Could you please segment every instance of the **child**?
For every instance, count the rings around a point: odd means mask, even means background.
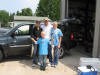
[[[43,30],[41,33],[41,38],[37,41],[35,41],[32,37],[32,40],[36,43],[34,44],[39,44],[39,58],[41,66],[40,65],[40,70],[43,70],[44,71],[46,67],[46,61],[48,53],[48,44],[50,44],[50,41],[49,40],[45,38],[45,32]]]
[[[54,49],[54,57],[52,65],[52,67],[56,67],[58,65],[59,55],[59,49],[61,45],[62,38],[63,34],[60,29],[56,28],[58,27],[58,23],[56,22],[54,22],[53,25],[53,27],[51,31],[52,40],[55,40],[53,41]]]

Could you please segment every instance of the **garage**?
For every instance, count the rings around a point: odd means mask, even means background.
[[[91,56],[95,57],[99,57],[99,53],[100,55],[99,50],[99,31],[100,33],[99,29],[100,21],[99,23],[100,19],[99,16],[100,10],[99,6],[100,2],[99,0],[61,0],[61,19],[73,18],[77,18],[77,19],[81,20],[82,24],[84,24],[85,28],[85,38],[86,36],[85,40],[85,44],[84,45],[88,46],[90,49],[90,45],[91,43]],[[90,43],[91,39],[93,41]]]

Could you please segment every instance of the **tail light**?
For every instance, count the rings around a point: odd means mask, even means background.
[[[72,41],[73,39],[74,41],[74,34],[72,33],[70,37]]]

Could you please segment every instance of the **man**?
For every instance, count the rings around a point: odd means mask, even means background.
[[[41,26],[42,29],[45,33],[45,38],[49,39],[50,41],[51,37],[51,30],[53,26],[49,23],[49,19],[45,19],[44,21],[44,25]],[[47,65],[51,66],[52,62],[52,55],[51,46],[49,44],[48,48],[49,52],[49,64]]]
[[[53,23],[53,27],[51,31],[51,35],[53,42],[52,44],[54,45],[54,55],[52,67],[56,67],[58,65],[59,55],[59,50],[58,49],[60,48],[63,34],[60,29],[56,28],[58,27],[58,25],[56,21]]]
[[[40,27],[40,21],[36,21],[36,25],[33,29],[32,34],[33,34],[31,40],[33,37],[36,41],[39,40],[40,36],[41,38],[41,33],[42,29]],[[38,58],[38,45],[34,44],[34,48],[33,59],[33,64],[38,64],[39,59]]]

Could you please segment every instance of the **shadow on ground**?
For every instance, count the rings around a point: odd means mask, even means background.
[[[64,66],[69,68],[73,70],[73,71],[77,71],[77,66],[78,68],[79,64],[80,57],[91,57],[90,54],[91,53],[87,53],[85,52],[83,47],[77,47],[75,48],[70,51],[70,54],[66,54],[64,58],[62,59],[60,59],[60,63],[64,65]],[[36,69],[36,70],[40,68],[39,66],[32,67],[32,60],[33,59],[29,58],[29,56],[21,56],[17,57],[11,57],[5,60],[4,62],[7,62],[12,61],[13,62],[14,61],[22,64],[20,65],[25,68],[26,67],[33,68],[31,69]]]
[[[64,58],[59,60],[61,61],[60,62],[66,66],[72,69],[72,70],[77,72],[77,69],[79,65],[80,59],[82,57],[91,57],[91,53],[85,52],[85,51],[84,47],[76,47],[72,49],[71,48],[70,54],[66,54]]]
[[[4,60],[3,62],[11,62],[9,61],[14,62],[12,61],[17,62],[23,64],[21,66],[25,68],[26,67],[28,66],[29,67],[33,69],[39,69],[41,67],[37,66],[39,65],[32,67],[33,63],[32,62],[32,58],[31,58],[28,56],[12,56],[14,57],[10,57]]]

